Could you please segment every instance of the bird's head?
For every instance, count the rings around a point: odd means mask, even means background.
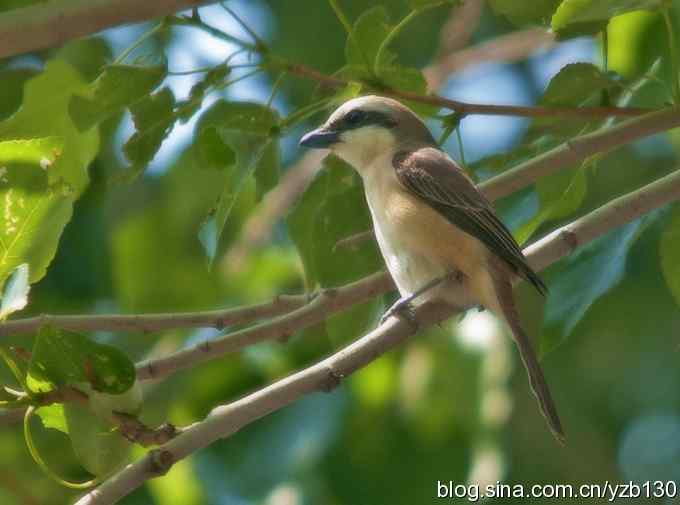
[[[388,98],[371,95],[353,99],[345,103],[336,110],[322,126],[306,134],[300,141],[300,145],[311,148],[328,148],[352,165],[360,172],[379,155],[390,155],[405,148],[436,144],[429,130],[416,114],[396,100]]]

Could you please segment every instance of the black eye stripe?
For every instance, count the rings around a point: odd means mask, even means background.
[[[383,112],[377,111],[355,109],[350,111],[337,121],[333,128],[340,131],[345,131],[367,126],[381,126],[387,128],[391,128],[396,125],[396,121]]]

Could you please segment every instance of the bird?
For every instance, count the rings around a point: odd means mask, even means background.
[[[462,308],[481,306],[491,311],[509,327],[528,375],[530,386],[550,430],[560,443],[566,440],[558,412],[532,344],[520,321],[513,294],[513,282],[523,278],[545,296],[548,290],[539,275],[532,269],[517,242],[495,212],[491,204],[461,167],[441,149],[423,120],[399,101],[383,96],[367,95],[354,98],[340,105],[320,127],[305,134],[300,141],[302,147],[329,150],[354,168],[362,180],[377,242],[389,272],[399,290],[400,298],[385,314],[383,320],[392,316],[412,318],[416,299],[421,303],[436,301]]]

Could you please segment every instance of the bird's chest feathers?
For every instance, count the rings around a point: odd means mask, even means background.
[[[452,225],[441,215],[403,187],[399,182],[394,171],[385,159],[379,169],[368,171],[364,179],[367,200],[373,219],[376,238],[389,270],[402,295],[412,293],[430,281],[454,270],[473,273],[481,259],[477,246],[478,241]]]

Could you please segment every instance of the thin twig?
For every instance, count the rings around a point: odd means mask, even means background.
[[[305,304],[307,300],[305,295],[279,295],[269,302],[248,306],[220,310],[178,313],[119,315],[43,315],[29,318],[6,321],[0,324],[0,336],[37,332],[40,327],[48,325],[58,328],[79,332],[100,331],[156,332],[175,328],[201,328],[210,327],[221,329],[228,326],[247,323],[284,314]]]
[[[519,106],[470,103],[446,98],[435,94],[427,95],[420,95],[416,93],[388,88],[380,88],[379,93],[385,96],[417,102],[451,110],[463,115],[504,115],[534,117],[554,117],[587,119],[591,118],[622,117],[634,117],[654,111],[655,109],[631,107],[624,108],[611,106],[607,107],[569,107]],[[348,85],[351,81],[334,76],[329,76],[307,66],[295,63],[278,63],[292,74],[319,82],[330,87],[336,88]]]

